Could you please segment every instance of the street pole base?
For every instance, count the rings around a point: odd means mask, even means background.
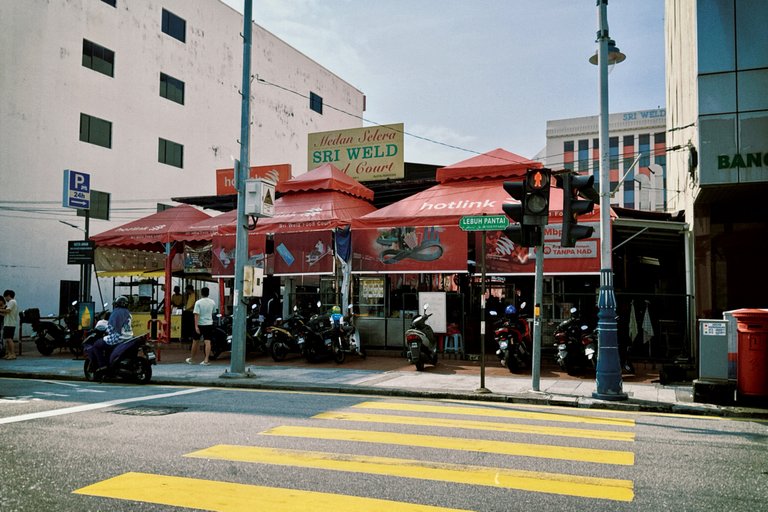
[[[241,372],[231,372],[227,369],[222,375],[221,373],[220,378],[227,379],[251,378],[255,377],[255,375],[250,368],[246,368],[244,372],[240,373]]]
[[[628,399],[628,395],[624,392],[614,393],[605,393],[593,392],[592,397],[596,399],[604,400],[609,401],[620,401]]]
[[[483,394],[487,394],[492,393],[492,391],[484,387],[480,387],[475,390],[476,393]]]

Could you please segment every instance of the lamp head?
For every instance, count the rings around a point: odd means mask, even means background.
[[[616,45],[614,40],[610,39],[608,41],[608,65],[611,66],[622,62],[626,59],[626,55],[622,53]],[[597,65],[599,59],[598,52],[594,52],[596,53],[589,58],[589,62],[594,65]]]

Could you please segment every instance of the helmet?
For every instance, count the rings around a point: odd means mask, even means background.
[[[95,326],[95,329],[99,331],[106,331],[108,326],[108,321],[102,319],[97,322]]]
[[[119,296],[113,303],[114,308],[115,307],[120,307],[127,308],[128,306],[128,299],[124,296]]]
[[[505,315],[510,316],[516,315],[517,313],[517,308],[513,305],[510,304],[510,305],[506,307],[505,311]]]
[[[331,310],[331,313],[334,314],[341,314],[341,309],[338,305],[334,305]]]

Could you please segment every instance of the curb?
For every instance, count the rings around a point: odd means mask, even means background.
[[[768,410],[731,406],[721,406],[705,404],[670,404],[646,401],[631,398],[626,401],[607,401],[575,395],[556,395],[548,393],[531,391],[525,394],[515,395],[495,393],[480,394],[472,392],[446,391],[427,389],[419,390],[340,385],[313,385],[305,383],[286,384],[270,383],[262,383],[250,378],[187,381],[179,379],[153,377],[152,384],[159,385],[186,386],[190,387],[199,386],[230,389],[246,389],[381,396],[410,398],[457,400],[483,402],[565,407],[638,413],[675,414],[694,416],[710,416],[739,419],[768,420]],[[43,373],[36,374],[7,371],[0,371],[0,377],[12,378],[75,381],[85,382],[84,377],[67,374]]]

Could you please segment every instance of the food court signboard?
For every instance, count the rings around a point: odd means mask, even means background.
[[[382,125],[360,128],[313,133],[308,135],[308,169],[313,169],[325,163],[331,163],[351,177],[359,181],[372,181],[390,179],[399,179],[404,177],[403,124]]]

